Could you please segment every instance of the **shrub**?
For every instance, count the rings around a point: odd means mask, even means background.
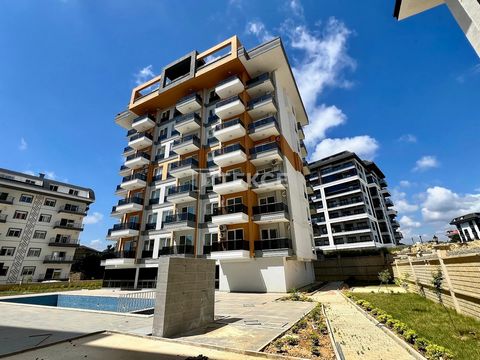
[[[406,341],[412,344],[413,344],[418,336],[418,335],[415,331],[410,329],[411,330],[406,330],[403,334],[404,337]]]
[[[284,346],[285,344],[283,339],[276,339],[273,344],[277,351],[278,352],[284,352]]]
[[[438,360],[446,360],[453,359],[453,355],[450,351],[443,347],[433,344],[429,344],[431,345],[426,346],[426,354],[427,359]]]
[[[291,330],[294,334],[298,334],[298,333],[300,329],[298,326],[299,325],[294,325],[291,329]]]
[[[371,311],[372,314],[376,316],[377,315],[379,314],[379,309],[375,308],[372,308]]]
[[[386,314],[382,314],[377,317],[377,318],[379,322],[386,324],[387,322],[388,321],[393,319],[391,315]]]
[[[408,326],[404,323],[400,321],[396,321],[393,325],[394,330],[398,332],[399,334],[403,334],[404,332],[408,331]]]
[[[314,332],[310,333],[309,337],[311,341],[313,346],[319,346],[320,344],[320,338],[318,334]]]
[[[313,346],[311,350],[312,355],[317,356],[317,357],[321,355],[320,350],[321,349],[317,346]]]
[[[415,341],[414,346],[415,348],[421,351],[426,351],[427,346],[430,345],[430,341],[422,337],[417,337]]]
[[[395,323],[398,321],[394,319],[391,316],[387,319],[386,324],[389,328],[393,328]]]
[[[301,329],[305,329],[306,328],[308,324],[305,318],[301,319],[301,320],[297,322],[297,326]]]
[[[292,346],[298,345],[299,344],[299,340],[298,337],[294,336],[287,335],[289,336],[285,336],[284,339],[286,343]]]

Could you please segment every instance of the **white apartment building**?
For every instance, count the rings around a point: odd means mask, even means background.
[[[46,179],[44,175],[35,176],[0,168],[0,284],[36,281],[68,279],[71,265],[76,248],[79,244],[79,235],[83,228],[82,221],[88,210],[89,205],[95,201],[94,192],[89,189],[52,180]]]
[[[455,225],[458,231],[459,237],[460,235],[461,242],[464,242],[476,240],[480,240],[480,213],[470,213],[454,218],[450,223],[450,225]]]
[[[446,5],[465,34],[479,57],[480,55],[480,0],[396,0],[394,12],[394,17],[400,20],[422,13],[440,5]]]
[[[398,231],[399,223],[395,220],[397,213],[393,206],[387,186],[384,175],[375,163],[363,160],[353,153],[345,151],[310,164],[310,175],[306,178],[313,191],[310,196],[310,203],[316,250],[329,251],[333,250],[354,249],[395,246],[403,235]]]
[[[117,116],[116,123],[126,129],[128,146],[124,149],[125,161],[120,170],[123,179],[116,192],[122,198],[112,210],[112,215],[121,221],[109,231],[107,238],[116,242],[118,251],[115,258],[103,261],[106,271],[103,285],[115,287],[155,287],[158,258],[164,256],[181,256],[204,257],[216,260],[218,287],[223,291],[282,292],[314,282],[312,261],[315,257],[304,173],[309,170],[304,161],[306,152],[302,127],[309,122],[280,39],[275,39],[247,51],[235,36],[201,53],[192,52],[165,67],[161,75],[134,89],[128,110]]]

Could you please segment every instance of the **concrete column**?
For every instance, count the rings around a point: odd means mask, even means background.
[[[480,57],[480,2],[477,0],[445,0],[446,4],[464,33],[479,57]]]
[[[134,289],[137,289],[138,284],[139,272],[139,267],[136,267],[135,272],[134,287]]]

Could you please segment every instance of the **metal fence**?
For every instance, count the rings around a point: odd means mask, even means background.
[[[117,308],[117,312],[124,313],[138,312],[146,310],[153,309],[155,305],[155,291],[141,291],[139,292],[129,293],[121,295],[118,300]]]

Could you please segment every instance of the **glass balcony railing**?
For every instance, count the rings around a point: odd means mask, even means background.
[[[117,206],[120,206],[129,204],[133,203],[143,205],[143,198],[139,197],[131,197],[127,198],[119,200]]]
[[[253,214],[256,215],[266,214],[270,213],[281,212],[288,212],[288,207],[286,204],[282,203],[278,202],[280,203],[275,203],[259,205],[253,207]]]
[[[187,193],[191,191],[196,191],[197,189],[197,187],[195,185],[191,184],[185,184],[187,185],[182,185],[170,188],[169,188],[168,192],[168,196],[176,195],[178,194]]]
[[[219,131],[235,125],[240,124],[243,126],[244,126],[242,121],[238,118],[234,118],[236,119],[229,120],[220,124],[216,125],[215,130],[215,131]]]
[[[147,176],[144,174],[140,173],[136,173],[131,175],[123,177],[122,179],[122,183],[127,182],[133,180],[140,180],[145,181],[147,180]]]
[[[174,141],[173,143],[173,147],[176,147],[186,143],[193,142],[193,143],[198,145],[200,142],[200,140],[197,135],[191,134],[193,135],[188,135]]]
[[[290,239],[286,238],[276,238],[274,239],[265,239],[257,241],[254,242],[254,246],[255,250],[260,251],[270,250],[285,249],[292,249],[292,244]]]
[[[155,122],[155,118],[149,115],[143,115],[145,116],[141,116],[136,118],[132,121],[132,124],[134,124],[142,121],[147,119],[152,121]]]
[[[248,102],[248,109],[252,109],[260,104],[264,102],[271,101],[275,104],[275,99],[272,93],[268,93],[268,94],[263,95],[253,99]]]
[[[136,158],[140,158],[140,157],[144,158],[148,160],[150,160],[150,155],[144,152],[140,152],[140,153],[129,155],[131,156],[126,157],[126,161],[132,160]]]
[[[239,80],[239,77],[237,75],[233,75],[229,77],[225,79],[224,79],[217,83],[216,87],[219,87],[223,85],[233,81],[235,80]]]
[[[251,88],[259,84],[271,79],[270,76],[271,75],[267,72],[262,74],[247,81],[246,84],[247,88]]]
[[[251,131],[264,126],[271,124],[275,125],[278,129],[278,123],[275,116],[269,116],[255,121],[249,124],[249,130]]]
[[[133,141],[141,138],[144,137],[153,141],[153,138],[151,134],[145,133],[137,133],[137,134],[132,136],[129,138],[129,142],[131,142]]]
[[[241,144],[237,143],[237,144],[230,145],[220,149],[214,151],[214,156],[218,156],[226,154],[239,150],[245,152],[245,150],[243,146]]]
[[[243,213],[248,214],[248,207],[243,204],[235,204],[231,205],[228,205],[224,207],[220,207],[213,210],[213,214],[211,215],[215,216],[226,215],[236,213]]]
[[[175,170],[184,167],[193,167],[197,168],[198,166],[198,160],[197,160],[193,158],[188,158],[171,164],[170,167],[170,171]]]
[[[196,93],[192,93],[180,99],[176,104],[177,108],[180,105],[193,101],[198,101],[196,102],[202,103],[202,98]]]
[[[250,149],[250,153],[251,155],[258,154],[269,151],[274,150],[278,150],[280,149],[278,143],[274,142],[269,142],[271,143],[268,143],[256,146]]]
[[[130,223],[123,223],[115,224],[112,228],[108,230],[108,235],[112,235],[110,234],[115,231],[128,230],[139,230],[140,228],[140,224],[138,223],[128,222]]]
[[[215,106],[216,110],[217,109],[224,106],[236,101],[240,101],[243,105],[243,102],[239,96],[237,95],[233,95],[235,96],[232,96],[223,100],[217,102]]]
[[[249,251],[250,247],[249,248],[249,243],[247,240],[239,239],[238,240],[234,240],[222,241],[214,242],[211,244],[210,251],[212,252],[229,251],[242,250]]]
[[[194,253],[194,246],[189,244],[186,244],[182,245],[178,245],[166,247],[164,247],[158,251],[160,256],[179,255],[193,255]]]
[[[246,182],[247,182],[247,176],[241,173],[235,173],[233,174],[229,174],[221,176],[215,177],[214,180],[214,184],[217,185],[223,184],[231,182],[238,180],[242,180]]]
[[[187,212],[185,213],[181,213],[169,215],[166,216],[164,222],[165,224],[178,222],[189,221],[195,222],[196,220],[196,215],[192,213]]]

